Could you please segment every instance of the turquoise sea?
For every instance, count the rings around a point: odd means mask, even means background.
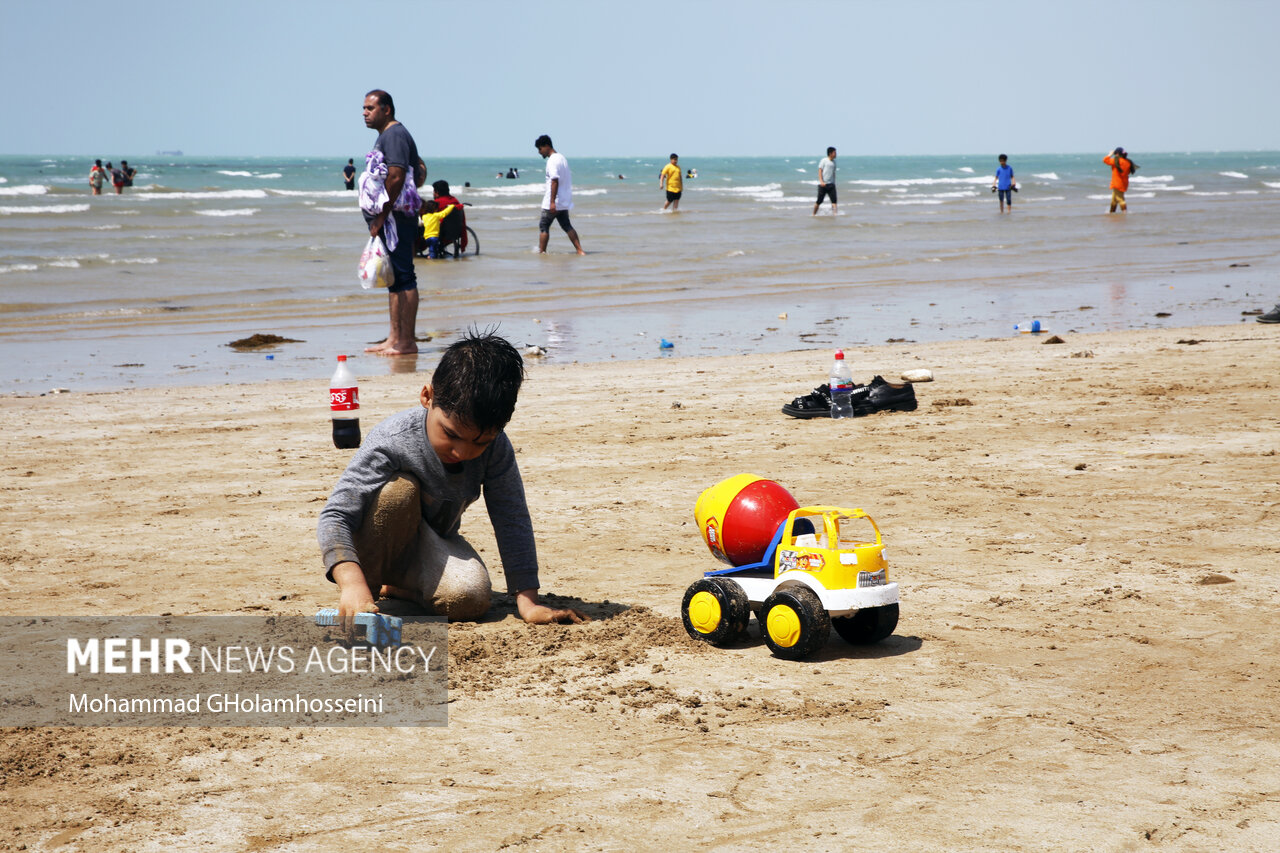
[[[435,336],[415,360],[364,358],[362,348],[386,333],[386,296],[358,285],[355,266],[365,238],[354,194],[342,189],[340,167],[359,151],[329,158],[207,158],[123,153],[140,172],[124,195],[91,196],[86,177],[94,156],[0,156],[0,352],[10,367],[3,393],[109,389],[141,385],[237,383],[277,378],[328,378],[335,354],[351,353],[358,376],[432,367],[441,348],[467,325],[497,325],[514,343],[547,346],[549,361],[660,358],[1008,335],[1014,322],[1035,318],[1057,332],[1253,321],[1241,313],[1280,301],[1280,152],[1142,154],[1129,194],[1129,215],[1106,216],[1109,171],[1097,154],[1007,154],[1021,184],[1012,216],[1000,216],[990,186],[997,154],[915,157],[839,157],[839,216],[811,216],[819,153],[789,157],[727,158],[681,153],[681,166],[696,169],[677,214],[662,214],[657,177],[669,151],[645,158],[594,158],[566,150],[575,181],[573,220],[589,255],[579,259],[554,227],[548,256],[535,255],[543,162],[534,153],[506,159],[427,159],[430,180],[446,178],[465,203],[481,252],[459,261],[421,261],[419,333]],[[238,353],[225,344],[256,332],[300,339],[269,352]],[[515,166],[519,179],[496,177]]]

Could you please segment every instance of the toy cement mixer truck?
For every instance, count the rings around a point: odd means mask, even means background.
[[[713,554],[731,567],[707,572],[687,589],[682,604],[683,623],[690,636],[723,647],[745,635],[751,612],[756,612],[762,635],[773,654],[784,659],[802,659],[826,644],[832,625],[844,640],[856,644],[876,643],[892,634],[899,618],[898,585],[890,581],[880,529],[864,510],[824,506],[800,506],[787,490],[774,481],[746,473],[725,480],[701,493],[694,512],[703,539]]]

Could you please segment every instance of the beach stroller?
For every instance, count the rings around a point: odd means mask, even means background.
[[[440,236],[440,250],[443,255],[447,255],[457,259],[469,251],[475,254],[479,254],[479,242],[473,230],[466,225],[464,206],[460,204],[441,221]]]

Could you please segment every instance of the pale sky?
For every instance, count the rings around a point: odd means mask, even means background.
[[[110,0],[103,2],[23,1],[8,6],[0,26],[0,153],[146,157],[163,148],[199,155],[349,156],[370,146],[359,108],[370,88],[387,88],[425,157],[529,155],[535,136],[546,131],[572,156],[809,155],[835,144],[843,154],[954,154],[1003,150],[1022,153],[1095,152],[1121,144],[1136,151],[1280,149],[1280,114],[1273,89],[1280,76],[1280,2],[1261,0],[968,2],[961,0],[679,0],[671,3],[612,0],[436,0],[361,2]]]

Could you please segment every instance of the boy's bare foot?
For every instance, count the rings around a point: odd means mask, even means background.
[[[404,600],[419,601],[419,596],[411,590],[405,588],[389,585],[383,585],[380,590],[379,596],[383,598],[392,598]]]

